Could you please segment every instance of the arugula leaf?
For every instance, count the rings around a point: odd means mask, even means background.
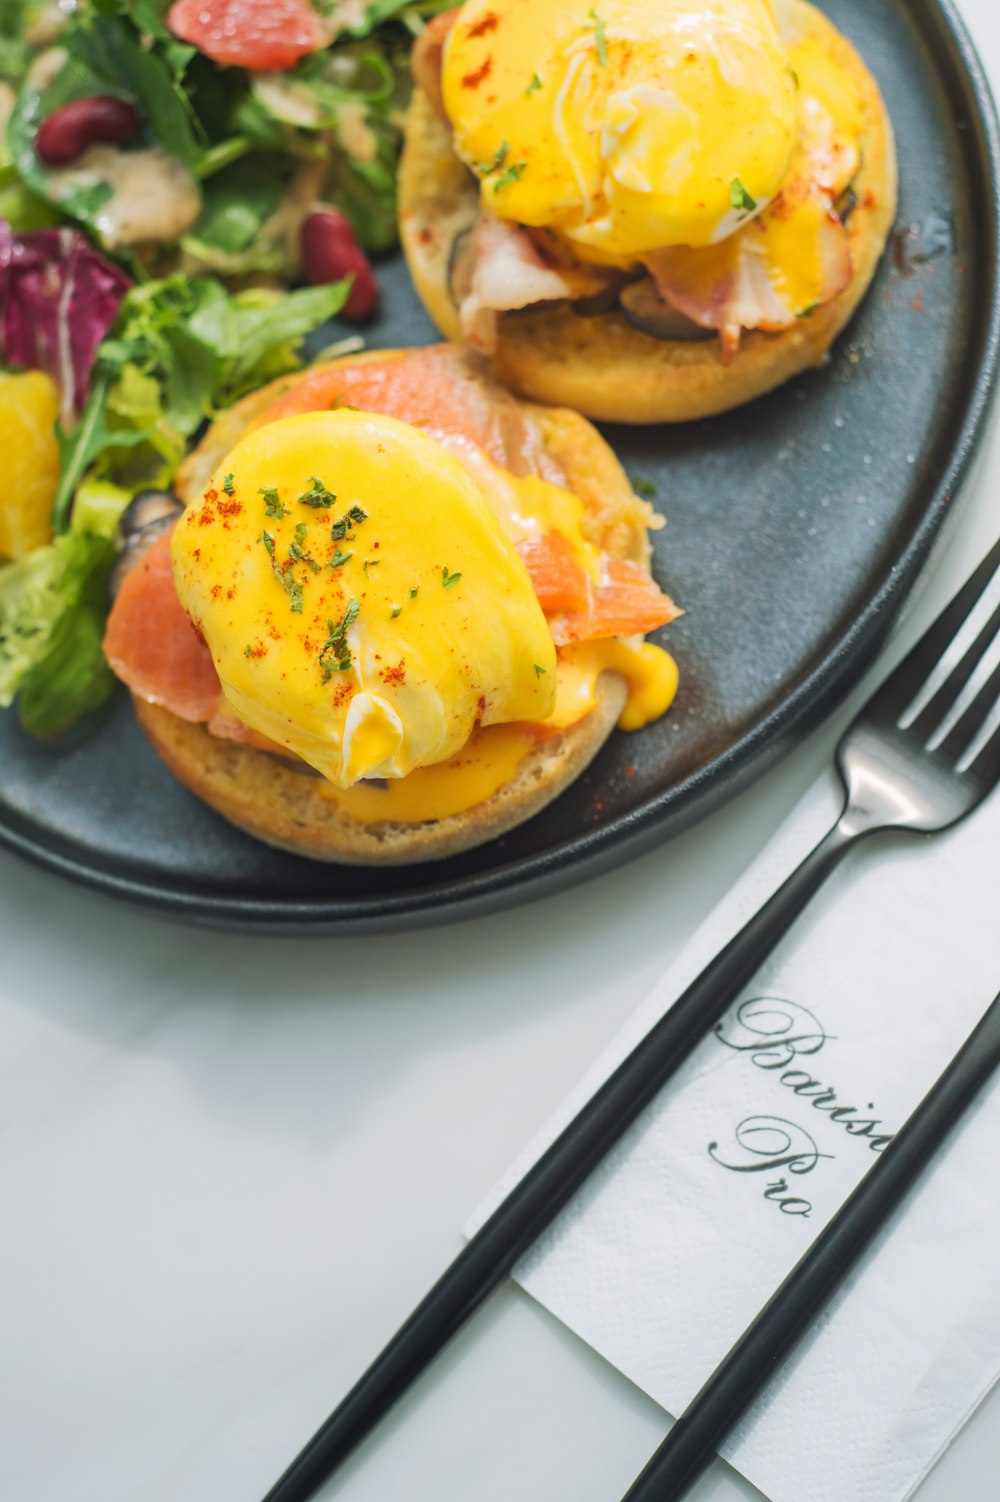
[[[163,147],[190,169],[194,169],[202,152],[202,145],[197,136],[197,118],[174,72],[155,51],[144,49],[134,29],[124,19],[83,12],[78,24],[67,34],[66,44],[69,55],[78,59],[108,88],[134,97],[147,119],[153,134]]]
[[[133,446],[146,440],[149,435],[146,431],[123,428],[110,432],[105,422],[110,375],[108,371],[102,371],[94,382],[87,405],[77,427],[68,435],[59,421],[55,428],[60,450],[60,478],[52,513],[52,527],[57,533],[65,531],[68,524],[74,494],[86,470],[108,449]]]
[[[291,169],[287,156],[257,153],[251,160],[241,160],[219,171],[206,188],[204,210],[190,235],[201,244],[232,256],[250,247],[260,234],[264,222],[274,213],[291,178]]]
[[[269,368],[274,351],[284,352],[337,313],[343,307],[351,287],[347,280],[322,286],[300,289],[275,298],[269,305],[257,306],[239,294],[232,299],[231,342],[227,351],[230,363],[223,389],[225,393],[242,392],[242,388],[252,389],[264,375],[281,373]]]

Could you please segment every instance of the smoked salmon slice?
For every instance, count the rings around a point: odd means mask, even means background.
[[[155,542],[137,565],[126,575],[109,616],[103,644],[104,655],[115,674],[138,697],[163,706],[183,720],[207,724],[213,735],[280,752],[284,750],[240,721],[224,697],[211,654],[181,604],[172,578],[169,532]]]
[[[105,656],[113,671],[133,692],[150,702],[161,704],[182,719],[198,723],[211,719],[220,706],[221,686],[210,653],[180,603],[173,580],[170,549],[171,536],[169,532],[155,542],[139,563],[126,575],[109,616],[103,646]]]
[[[559,484],[565,478],[545,450],[537,422],[513,397],[489,387],[465,353],[441,344],[375,360],[321,364],[275,386],[275,400],[258,410],[250,427],[257,428],[281,418],[344,406],[392,417],[418,427],[437,439],[475,445],[499,466],[516,475],[535,474]]]
[[[588,580],[566,539],[556,531],[523,540],[517,545],[516,550],[524,563],[543,611],[547,615],[569,612],[586,611],[589,601]]]
[[[596,640],[619,635],[645,634],[669,623],[682,613],[669,597],[665,595],[642,566],[629,560],[607,559],[605,563],[605,583],[593,589],[589,608],[560,615],[549,622],[557,646],[576,641]]]
[[[344,405],[388,415],[420,427],[442,441],[476,446],[511,473],[545,473],[544,445],[536,422],[511,398],[488,389],[464,355],[445,345],[371,361],[320,366],[273,387],[274,399],[261,405],[251,426],[258,427],[282,417]],[[182,719],[206,724],[214,735],[281,751],[238,720],[226,701],[209,650],[182,606],[173,583],[169,533],[158,539],[125,578],[108,618],[103,651],[113,671],[139,697],[168,709]],[[581,566],[568,540],[556,531],[523,540],[517,547],[557,644],[645,633],[671,621],[680,613],[639,564],[605,558],[603,582],[596,586]]]

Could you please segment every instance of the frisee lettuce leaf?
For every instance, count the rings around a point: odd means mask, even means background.
[[[116,481],[129,456],[122,451],[148,444],[153,467],[135,483],[163,483],[183,454],[185,443],[207,418],[263,383],[300,366],[298,351],[303,338],[340,310],[349,290],[346,282],[282,293],[260,290],[231,294],[215,278],[174,276],[134,286],[125,297],[115,332],[100,345],[91,397],[78,426],[69,433],[60,427],[61,477],[53,513],[53,527],[60,532],[68,525],[74,493],[84,475],[98,463],[104,476]]]
[[[71,531],[19,562],[0,568],[0,706],[8,707],[17,695],[20,724],[32,734],[44,738],[55,736],[106,698],[115,683],[100,650],[107,608],[107,578],[116,556],[115,547],[107,538]]]

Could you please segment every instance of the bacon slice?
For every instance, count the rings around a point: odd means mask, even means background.
[[[644,260],[662,300],[698,326],[719,331],[726,363],[736,354],[743,329],[779,332],[793,326],[796,320],[836,297],[849,285],[853,272],[849,234],[834,211],[835,202],[858,168],[857,147],[837,138],[833,119],[816,100],[802,100],[800,142],[789,176],[779,197],[755,219],[715,246],[700,248],[677,247],[648,255]]]
[[[557,268],[545,259],[529,236],[516,225],[483,212],[469,231],[469,240],[452,281],[463,334],[472,347],[487,355],[497,347],[498,314],[538,304],[583,296],[590,281],[582,267],[582,274]]]

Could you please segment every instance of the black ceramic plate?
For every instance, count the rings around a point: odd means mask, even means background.
[[[0,716],[0,839],[28,857],[110,893],[201,922],[315,932],[424,923],[508,905],[609,868],[679,830],[746,784],[835,703],[872,658],[923,562],[968,468],[986,420],[997,365],[998,150],[993,105],[970,43],[947,0],[824,0],[830,16],[856,42],[884,89],[897,134],[901,177],[900,232],[869,297],[825,368],[730,416],[677,429],[609,430],[607,434],[632,476],[652,480],[670,525],[656,540],[656,575],[688,612],[668,633],[683,676],[679,699],[667,718],[638,735],[615,735],[584,778],[544,813],[504,839],[442,864],[374,871],[322,866],[270,850],[232,829],[178,786],[146,745],[122,693],[96,734],[71,746],[41,747],[21,735],[11,714]],[[413,344],[434,338],[399,262],[383,267],[384,311],[372,343]]]

